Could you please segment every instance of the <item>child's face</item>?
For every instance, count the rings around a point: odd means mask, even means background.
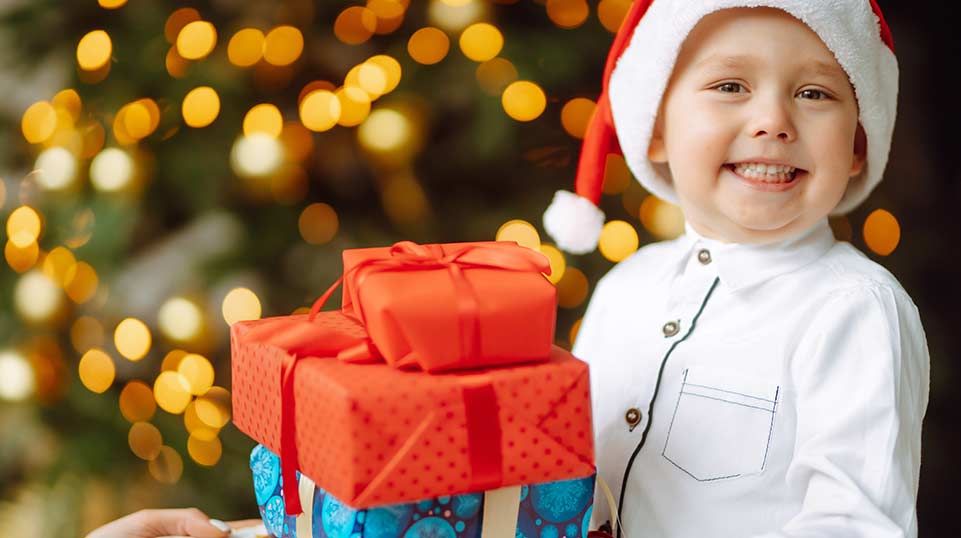
[[[719,11],[704,17],[689,35],[680,52],[654,130],[648,156],[654,162],[668,162],[682,209],[689,223],[702,235],[727,242],[768,243],[802,232],[831,212],[845,192],[849,178],[861,173],[867,149],[863,130],[858,123],[858,107],[852,86],[834,56],[813,31],[787,13],[773,8],[739,8]],[[794,180],[785,185],[758,184],[740,176],[732,164],[758,161],[763,158],[800,169]],[[742,57],[743,63],[724,62],[730,57]]]

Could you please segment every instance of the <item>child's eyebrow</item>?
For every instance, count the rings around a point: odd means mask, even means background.
[[[740,54],[733,55],[719,54],[714,54],[699,61],[694,67],[699,69],[717,66],[718,68],[737,69],[753,66],[760,63],[760,59],[752,55]],[[847,82],[847,74],[834,65],[820,60],[810,60],[801,67],[799,71],[806,74],[821,75],[835,80],[839,82]]]

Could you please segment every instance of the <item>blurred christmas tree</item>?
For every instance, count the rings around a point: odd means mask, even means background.
[[[74,536],[116,516],[144,507],[195,505],[223,519],[256,516],[246,459],[253,442],[229,426],[229,322],[304,309],[338,275],[342,249],[410,239],[421,242],[509,239],[544,251],[552,260],[561,298],[557,342],[569,346],[591,282],[644,241],[678,235],[682,222],[676,208],[645,195],[618,158],[610,161],[605,189],[608,214],[644,226],[622,223],[607,229],[602,254],[568,259],[541,239],[535,227],[554,190],[570,184],[582,134],[591,115],[608,45],[630,1],[606,0],[590,7],[585,1],[385,0],[346,2],[216,0],[176,4],[152,0],[67,2],[33,0],[4,8],[0,38],[7,46],[3,85],[11,89],[2,139],[5,270],[0,271],[0,483],[0,531],[17,536]]]

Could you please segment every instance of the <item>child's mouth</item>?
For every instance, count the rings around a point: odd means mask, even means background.
[[[804,177],[807,172],[801,168],[778,167],[769,169],[746,163],[728,163],[723,166],[730,171],[744,184],[756,190],[779,192],[790,189]]]

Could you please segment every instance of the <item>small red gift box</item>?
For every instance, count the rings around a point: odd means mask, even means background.
[[[491,242],[421,245],[402,241],[391,247],[344,250],[343,312],[357,319],[366,328],[371,344],[341,351],[340,357],[357,363],[383,359],[393,366],[418,368],[431,372],[492,366],[547,359],[555,331],[556,289],[542,273],[550,273],[550,263],[544,255],[511,242]],[[314,304],[311,315],[315,315],[336,285]]]
[[[335,497],[356,508],[411,502],[426,498],[485,490],[506,486],[584,477],[594,473],[588,367],[559,347],[551,347],[548,360],[489,369],[461,370],[440,374],[398,369],[385,364],[356,364],[330,358],[299,356],[298,350],[324,351],[321,344],[302,345],[330,335],[330,350],[364,341],[364,328],[342,312],[322,312],[312,319],[304,315],[239,322],[231,328],[234,421],[238,428],[289,461]]]

